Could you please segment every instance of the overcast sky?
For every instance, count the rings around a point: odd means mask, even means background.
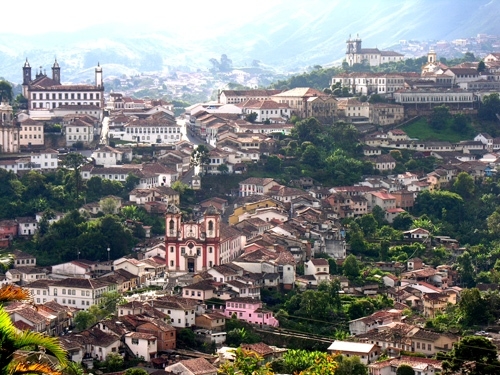
[[[81,2],[62,0],[52,0],[48,2],[42,2],[30,0],[15,0],[2,3],[2,20],[0,24],[0,33],[5,34],[11,33],[29,35],[34,33],[41,34],[46,32],[65,31],[77,31],[90,26],[94,26],[106,23],[136,24],[143,24],[158,30],[175,30],[186,35],[195,35],[205,31],[215,31],[222,30],[222,26],[231,26],[241,22],[247,22],[272,8],[278,7],[285,2],[289,6],[306,7],[307,1],[287,0],[253,0],[249,2],[230,0],[177,0],[173,1],[163,0],[132,1],[88,0]]]

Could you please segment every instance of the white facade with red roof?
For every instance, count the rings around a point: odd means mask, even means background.
[[[27,59],[23,67],[23,75],[22,94],[28,101],[28,110],[31,118],[40,119],[47,119],[54,116],[54,109],[64,106],[71,106],[92,105],[102,109],[104,106],[104,90],[102,69],[99,64],[95,69],[95,82],[93,85],[89,84],[80,84],[74,85],[61,83],[61,69],[56,59],[52,67],[52,78],[48,77],[47,74],[40,69],[36,74],[35,79],[32,79],[31,67]]]

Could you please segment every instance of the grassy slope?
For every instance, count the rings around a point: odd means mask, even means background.
[[[469,124],[468,127],[468,131],[459,133],[455,132],[449,125],[444,129],[437,131],[429,126],[426,118],[422,117],[417,121],[401,128],[407,133],[410,138],[416,138],[420,140],[437,141],[443,141],[456,142],[464,140],[470,140],[477,134],[473,127]]]

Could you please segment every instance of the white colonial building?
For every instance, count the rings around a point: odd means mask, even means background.
[[[52,78],[50,78],[40,69],[36,74],[35,79],[32,79],[32,74],[31,67],[27,59],[23,68],[23,78],[22,91],[23,95],[28,101],[28,110],[31,118],[38,119],[48,119],[55,116],[54,109],[66,106],[85,106],[90,105],[102,109],[104,106],[104,89],[102,68],[98,65],[95,69],[95,85],[85,84],[61,84],[61,69],[56,59],[52,67]]]

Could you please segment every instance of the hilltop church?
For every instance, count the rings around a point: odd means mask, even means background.
[[[381,51],[377,48],[362,48],[362,40],[358,37],[352,39],[350,35],[346,43],[347,46],[345,59],[349,66],[353,66],[355,64],[365,64],[371,66],[378,66],[385,63],[403,61],[405,55],[392,51]]]
[[[28,101],[28,111],[31,118],[40,120],[49,119],[52,117],[78,113],[93,115],[100,119],[104,103],[104,96],[103,73],[102,68],[99,64],[95,69],[95,84],[61,84],[61,69],[56,59],[52,67],[52,77],[48,76],[45,71],[42,71],[42,67],[37,71],[34,80],[32,77],[32,69],[27,58],[23,68],[23,75],[22,94]]]

